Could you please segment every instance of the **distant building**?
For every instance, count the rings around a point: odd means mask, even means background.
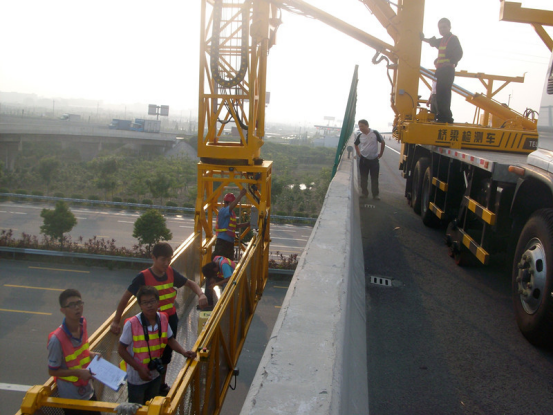
[[[340,139],[341,127],[324,126],[320,125],[315,125],[315,127],[320,134],[322,134],[322,137],[313,140],[313,146],[321,146],[333,148],[337,148]]]

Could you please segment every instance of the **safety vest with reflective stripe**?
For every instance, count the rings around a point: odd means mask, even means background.
[[[221,256],[217,256],[213,258],[213,261],[217,263],[219,271],[218,272],[217,277],[220,278],[224,278],[224,273],[223,275],[222,269],[223,265],[227,264],[228,265],[234,270],[236,267],[235,262],[225,257]]]
[[[77,347],[74,347],[68,334],[64,330],[62,326],[60,326],[48,335],[48,342],[54,334],[61,344],[62,350],[66,365],[68,369],[86,369],[91,361],[89,347],[86,319],[83,316],[82,334],[81,345]],[[68,376],[64,377],[56,377],[72,383],[78,387],[87,385],[89,381],[80,379],[76,376]]]
[[[436,64],[436,68],[438,68],[446,66],[454,66],[450,61],[450,59],[446,58],[446,52],[447,46],[449,42],[454,35],[450,33],[450,35],[447,39],[444,37],[441,39],[440,44],[438,49],[439,51],[437,60]]]
[[[229,223],[227,227],[228,228],[222,228],[220,223],[219,222],[219,216],[217,219],[217,230],[216,228],[217,238],[220,234],[224,233],[228,236],[232,238],[233,241],[235,237],[236,223],[237,225],[236,214],[232,211],[230,212]]]
[[[142,271],[145,281],[145,285],[152,286],[158,290],[160,298],[159,311],[163,311],[168,315],[172,315],[176,313],[174,305],[176,294],[176,290],[174,287],[174,276],[172,268],[168,267],[166,271],[167,280],[162,282],[158,281],[150,270],[150,268]]]
[[[152,359],[159,358],[161,357],[167,344],[168,319],[166,313],[158,313],[160,318],[161,330],[161,340],[159,337],[159,329],[148,331],[149,341],[146,341],[142,324],[138,316],[134,316],[126,320],[131,322],[131,330],[133,338],[133,342],[132,349],[134,354],[133,357],[136,361],[147,368],[148,364],[150,361],[150,354]]]

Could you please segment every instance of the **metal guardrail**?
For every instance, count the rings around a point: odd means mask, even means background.
[[[153,261],[149,258],[124,257],[120,256],[81,253],[58,251],[24,248],[8,247],[0,246],[0,252],[17,253],[21,254],[38,255],[72,258],[85,259],[114,261],[136,263],[147,263],[149,264]],[[296,270],[290,269],[268,268],[269,275],[293,275]],[[180,269],[187,269],[183,265]]]
[[[119,202],[96,200],[67,198],[48,196],[29,195],[13,193],[0,193],[0,197],[13,197],[24,198],[48,201],[63,201],[77,203],[87,203],[99,205],[119,206],[126,207],[133,207],[140,208],[177,211],[195,213],[195,208],[180,207],[157,205],[141,204],[137,203]],[[271,215],[271,218],[282,220],[304,221],[306,222],[315,223],[317,219],[315,218],[288,216]]]
[[[59,251],[37,249],[9,247],[0,246],[0,252],[18,253],[23,254],[52,256],[59,257],[85,259],[102,260],[114,261],[138,263],[150,263],[153,261],[149,258],[125,257],[124,256],[106,255],[82,253]]]

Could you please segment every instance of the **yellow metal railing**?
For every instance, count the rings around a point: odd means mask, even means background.
[[[252,239],[208,321],[197,338],[190,333],[197,333],[197,313],[195,309],[195,297],[183,289],[179,290],[177,301],[181,322],[177,339],[188,348],[199,352],[195,360],[185,360],[179,355],[175,356],[169,368],[180,368],[167,397],[157,397],[138,410],[137,415],[156,414],[216,414],[220,412],[223,402],[257,305],[267,280],[268,273],[265,267],[268,244],[258,235]],[[59,398],[54,378],[50,378],[45,384],[32,387],[27,393],[17,414],[62,414],[60,408],[114,413],[117,406],[127,400],[127,387],[122,387],[117,393],[95,381],[96,402]],[[199,234],[193,234],[176,250],[172,266],[188,278],[199,281],[202,242]],[[110,333],[110,324],[113,318],[113,314],[89,338],[91,349],[102,354],[103,358],[116,365],[122,361],[117,352],[119,336]],[[129,303],[123,315],[124,320],[140,311],[134,297]],[[183,339],[182,332],[188,329],[188,335]]]

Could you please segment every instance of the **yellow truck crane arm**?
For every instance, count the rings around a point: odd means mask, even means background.
[[[395,42],[393,46],[301,0],[268,0],[274,5],[292,12],[305,15],[316,19],[375,49],[377,53],[373,59],[373,63],[379,63],[383,58],[388,61],[387,69],[393,73],[389,77],[392,85],[391,106],[396,115],[394,122],[396,136],[404,142],[460,148],[479,148],[497,151],[530,152],[533,148],[537,139],[536,128],[536,121],[507,107],[492,99],[491,86],[495,78],[505,78],[491,75],[479,76],[487,89],[488,96],[470,92],[454,83],[453,91],[461,95],[470,103],[484,111],[484,126],[465,124],[461,126],[450,124],[444,126],[431,122],[432,115],[424,108],[420,108],[419,87],[421,77],[434,78],[434,72],[420,67],[421,49],[420,35],[423,27],[424,13],[424,0],[399,0],[396,12],[387,0],[360,0],[374,15]],[[522,139],[517,140],[518,145],[506,144],[505,140],[494,139],[505,134],[514,134]],[[493,117],[492,125],[497,128],[491,130],[487,128],[490,113]],[[482,143],[481,137],[489,137],[487,144]],[[512,77],[508,82],[521,80]],[[379,53],[386,56],[378,58]],[[484,83],[484,79],[488,79],[488,84]]]

